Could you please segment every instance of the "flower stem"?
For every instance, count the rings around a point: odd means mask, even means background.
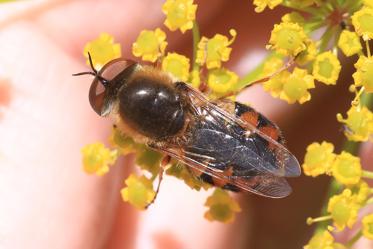
[[[370,179],[373,179],[373,172],[371,171],[363,170],[362,173],[362,177]]]
[[[362,234],[362,230],[359,230],[346,244],[347,248],[351,248],[353,245],[355,243],[361,238]]]
[[[195,20],[193,23],[192,33],[193,37],[193,70],[199,71],[200,67],[198,63],[196,61],[197,56],[198,44],[200,40],[200,33],[198,24]]]

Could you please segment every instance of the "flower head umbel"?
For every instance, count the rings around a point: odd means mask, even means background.
[[[196,15],[197,5],[193,4],[193,0],[167,0],[162,7],[162,11],[167,17],[164,23],[172,32],[178,29],[183,33],[187,30],[192,29],[194,20]]]
[[[367,238],[371,240],[373,240],[373,213],[366,216],[362,219],[363,230],[363,235]]]
[[[213,38],[209,39],[205,37],[202,37],[198,45],[197,55],[196,62],[202,66],[205,62],[208,69],[218,68],[221,67],[221,62],[228,61],[232,49],[228,46],[232,44],[237,34],[235,30],[231,29],[229,32],[233,39],[229,40],[227,39],[229,38],[220,34],[216,34]]]
[[[338,46],[346,56],[351,56],[360,52],[361,52],[362,48],[362,46],[360,42],[360,39],[356,33],[347,30],[343,30],[339,38],[338,42]]]
[[[336,84],[337,79],[338,79],[341,68],[340,62],[339,61],[337,57],[332,52],[328,51],[318,55],[317,56],[313,64],[313,71],[312,73],[316,80],[317,80],[328,85],[332,85]]]
[[[362,171],[359,158],[354,156],[344,151],[339,155],[337,155],[332,165],[332,173],[334,177],[335,177],[337,181],[345,185],[353,185],[359,183],[362,173]]]
[[[132,51],[135,57],[142,57],[142,60],[146,61],[155,62],[160,56],[164,54],[165,49],[167,45],[166,39],[166,35],[161,29],[157,28],[155,31],[147,30],[143,30],[137,38],[136,42],[132,46]]]
[[[190,65],[189,60],[186,56],[180,55],[176,53],[168,53],[166,57],[163,59],[162,64],[162,70],[163,70],[172,74],[172,75],[178,79],[183,81],[187,81],[189,77],[189,71]]]
[[[217,188],[212,195],[207,200],[205,204],[205,206],[209,207],[209,209],[205,214],[205,218],[206,218],[211,221],[216,220],[221,222],[228,223],[232,222],[234,220],[235,214],[236,212],[240,212],[241,210],[237,202],[232,198],[231,198],[227,192],[219,188]]]
[[[307,147],[307,152],[305,156],[304,162],[302,166],[305,174],[309,176],[315,177],[322,174],[326,174],[330,173],[332,166],[334,160],[336,155],[333,153],[334,149],[333,144],[323,141],[321,144],[317,143],[313,143]]]
[[[87,65],[90,65],[88,58],[88,54],[90,52],[93,64],[97,70],[101,69],[106,63],[114,59],[121,57],[121,45],[117,43],[114,43],[114,38],[110,35],[106,33],[101,33],[99,37],[92,41],[87,43],[84,48],[84,55],[87,59]]]
[[[213,92],[217,94],[223,94],[227,92],[234,87],[238,80],[238,76],[235,73],[224,68],[220,68],[218,69],[214,69],[209,72],[207,81],[208,85]]]
[[[344,120],[341,114],[336,115],[338,121],[346,124],[346,128],[344,133],[349,140],[356,141],[365,141],[369,139],[373,134],[373,113],[368,109],[364,106],[362,107],[352,106],[347,113],[347,118]]]
[[[153,189],[152,181],[144,176],[139,177],[133,174],[131,174],[125,181],[126,187],[121,190],[121,194],[124,201],[128,201],[130,204],[139,209],[145,209],[148,204],[152,201],[155,195],[155,191]]]
[[[364,86],[365,90],[368,92],[373,93],[373,57],[360,56],[357,62],[354,66],[357,70],[353,75],[354,81],[356,86]]]
[[[118,154],[116,150],[110,150],[105,147],[102,143],[97,142],[97,143],[90,144],[83,147],[81,151],[83,155],[83,165],[84,171],[90,174],[94,173],[100,176],[106,174],[109,170],[109,166],[115,163],[117,158]]]
[[[373,38],[373,9],[369,8],[362,8],[362,9],[354,13],[352,17],[352,23],[354,27],[357,34],[363,38],[363,40],[369,40]]]
[[[294,70],[285,81],[283,85],[283,90],[280,95],[280,98],[285,100],[289,103],[294,103],[298,101],[301,104],[311,99],[311,94],[307,91],[315,87],[314,82],[313,76],[307,73],[307,70],[301,69],[296,67]]]
[[[317,231],[310,240],[307,245],[304,246],[303,249],[334,249],[335,247],[333,246],[334,242],[334,239],[330,232],[326,230],[321,230],[323,231]]]
[[[360,206],[356,199],[352,194],[351,190],[345,189],[341,194],[331,197],[328,204],[328,211],[331,215],[335,225],[339,230],[343,230],[346,226],[350,228],[356,222],[358,210],[359,210]]]
[[[275,24],[273,29],[271,33],[270,42],[269,40],[270,45],[266,46],[269,48],[275,50],[279,53],[284,55],[295,56],[306,49],[306,45],[307,37],[303,29],[300,25],[296,23],[283,22],[280,24]]]
[[[273,97],[279,97],[281,94],[283,90],[283,87],[287,79],[289,78],[290,74],[288,71],[283,71],[279,73],[270,78],[270,80],[269,80],[263,84],[263,86],[264,90],[270,92]]]
[[[267,7],[271,9],[275,8],[277,6],[283,2],[283,0],[254,0],[253,3],[256,7],[255,6],[255,11],[259,13],[260,12],[261,12]]]

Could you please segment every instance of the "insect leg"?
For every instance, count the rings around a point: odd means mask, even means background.
[[[159,192],[161,183],[163,179],[163,175],[166,167],[169,163],[171,159],[172,158],[168,155],[167,155],[161,160],[160,167],[160,171],[158,175],[158,182],[155,194],[151,202],[149,202],[145,208],[147,209],[148,207],[154,203]]]
[[[291,58],[284,66],[273,73],[263,78],[248,83],[239,89],[238,90],[229,92],[225,95],[221,97],[220,98],[220,99],[224,99],[228,97],[234,96],[238,94],[244,90],[256,84],[263,83],[269,80],[273,77],[286,70],[295,64],[294,63],[295,58]]]

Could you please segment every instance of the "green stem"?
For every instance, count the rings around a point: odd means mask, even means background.
[[[363,170],[362,173],[362,177],[370,179],[373,179],[373,172],[371,171]]]
[[[346,244],[347,248],[351,248],[354,244],[355,243],[362,237],[362,230],[359,230]]]
[[[335,26],[328,26],[326,30],[322,36],[321,38],[320,51],[320,52],[324,52],[327,48],[331,39],[335,33]]]
[[[317,16],[315,15],[319,15],[320,11],[318,9],[311,7],[302,7],[304,8],[296,6],[290,2],[286,1],[281,4],[281,5],[288,8],[299,11],[311,14]]]
[[[193,23],[192,33],[193,37],[193,70],[199,71],[200,67],[198,63],[196,61],[198,48],[198,44],[200,40],[200,33],[198,24],[195,20]]]

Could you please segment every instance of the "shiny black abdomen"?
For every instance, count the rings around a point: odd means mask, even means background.
[[[149,78],[143,77],[138,77],[122,87],[118,93],[119,101],[119,110],[120,114],[128,124],[140,133],[150,138],[161,140],[175,135],[183,128],[185,117],[182,103],[179,95],[175,88],[160,82],[155,81]]]

